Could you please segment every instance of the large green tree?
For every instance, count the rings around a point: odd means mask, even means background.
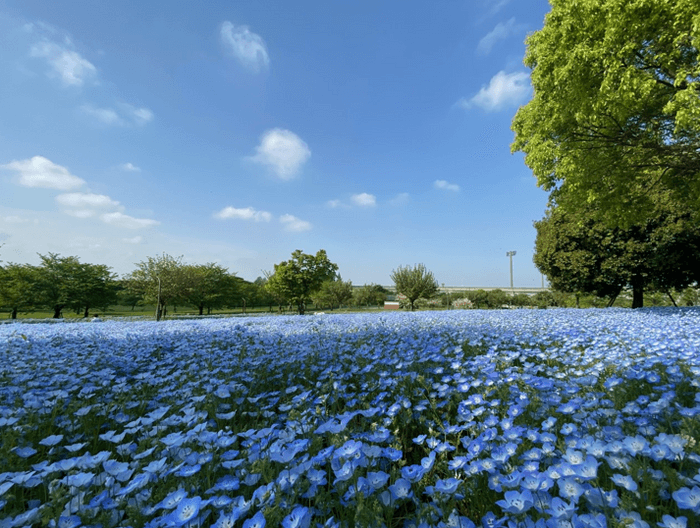
[[[339,267],[329,260],[325,250],[319,250],[315,255],[305,254],[300,250],[296,250],[292,254],[290,259],[274,265],[274,273],[269,277],[265,287],[277,298],[285,300],[296,305],[299,314],[304,314],[306,305],[319,290],[324,282],[333,279]]]
[[[37,267],[26,264],[21,264],[9,263],[3,267],[0,267],[0,308],[9,310],[11,319],[16,319],[18,312],[31,310],[35,305],[37,301],[37,289],[39,273]]]
[[[79,288],[80,272],[81,264],[76,256],[65,257],[52,253],[45,255],[39,255],[42,264],[38,267],[38,277],[36,295],[36,305],[50,309],[53,313],[53,318],[60,318],[63,309],[76,298]]]
[[[353,289],[351,281],[343,281],[341,276],[337,275],[333,280],[328,280],[323,283],[314,298],[317,305],[326,306],[332,310],[336,307],[340,307],[351,301],[353,297]]]
[[[97,308],[104,310],[117,302],[118,283],[116,274],[111,272],[111,268],[105,265],[80,263],[72,269],[74,274],[71,278],[71,290],[68,305],[77,311],[82,311],[84,319],[88,317],[90,309]]]
[[[385,288],[372,282],[371,284],[365,284],[355,292],[355,300],[358,306],[381,306],[384,304],[388,292]]]
[[[515,115],[512,127],[516,135],[511,149],[525,153],[525,162],[533,171],[540,186],[552,193],[553,202],[573,212],[588,204],[597,204],[596,215],[610,225],[630,225],[656,214],[655,194],[664,189],[672,191],[674,201],[697,207],[700,203],[700,10],[697,0],[550,0],[552,8],[545,18],[544,27],[528,37],[525,64],[532,69],[533,99]]]
[[[185,281],[184,300],[198,309],[199,315],[203,315],[205,308],[209,314],[212,309],[219,309],[230,304],[237,291],[238,279],[233,275],[228,273],[227,269],[215,263],[209,263],[201,265],[185,265],[182,269],[183,280]]]
[[[137,268],[124,278],[128,288],[133,292],[141,296],[146,303],[156,305],[156,319],[160,320],[166,313],[166,307],[184,302],[188,292],[189,278],[182,261],[182,257],[175,257],[164,253],[155,257],[147,257],[147,259],[136,264]]]
[[[408,266],[400,266],[395,270],[392,271],[391,278],[395,285],[396,290],[398,294],[405,295],[409,302],[411,311],[415,310],[415,303],[417,299],[422,298],[428,299],[434,296],[439,290],[439,285],[432,272],[427,269],[424,264],[418,264],[412,267]]]
[[[581,210],[574,214],[559,207],[550,208],[544,219],[535,223],[537,234],[534,261],[539,270],[547,276],[553,289],[574,294],[591,293],[599,297],[608,297],[611,305],[624,287],[631,287],[633,291],[633,308],[644,306],[644,290],[650,288],[668,292],[673,289],[680,290],[700,280],[700,215],[693,210],[679,211],[670,209],[644,221],[627,227],[607,227],[596,219],[595,211]]]

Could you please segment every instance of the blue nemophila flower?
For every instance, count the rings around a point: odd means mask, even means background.
[[[179,527],[189,523],[197,518],[202,506],[207,504],[205,501],[204,505],[201,497],[194,497],[192,498],[183,498],[178,504],[175,510],[174,510],[164,518],[166,525]]]
[[[623,510],[618,512],[619,519],[623,526],[634,528],[650,528],[649,524],[641,518],[641,515],[637,512],[628,512]]]
[[[534,505],[534,499],[532,494],[528,489],[521,492],[513,491],[514,490],[505,492],[503,500],[496,501],[496,504],[500,506],[505,513],[520,514],[529,510]]]
[[[687,528],[687,518],[682,516],[678,517],[674,517],[664,514],[662,520],[663,521],[656,524],[662,528]]]
[[[58,528],[76,528],[82,524],[81,518],[75,514],[70,516],[60,516],[57,524]]]
[[[264,515],[262,511],[258,511],[252,518],[246,520],[243,524],[243,528],[264,528],[266,525],[266,521]]]
[[[367,480],[369,485],[373,490],[377,490],[385,486],[389,479],[389,475],[381,470],[377,472],[367,472]]]
[[[410,482],[416,482],[420,480],[425,473],[425,469],[420,465],[411,465],[409,466],[405,466],[401,468],[401,473],[402,477]]]
[[[72,453],[76,452],[80,450],[88,444],[86,443],[77,443],[69,445],[63,447],[68,451]]]
[[[51,435],[39,441],[39,444],[45,446],[49,447],[54,446],[61,442],[64,436],[65,435],[59,434],[57,435]]]
[[[481,522],[483,528],[498,528],[502,527],[505,523],[508,517],[498,518],[493,512],[489,511],[482,517]]]
[[[18,456],[22,458],[28,458],[32,456],[37,453],[37,450],[32,448],[32,447],[27,446],[25,447],[16,447],[11,450]]]
[[[212,528],[233,528],[238,518],[236,514],[232,512],[228,513],[222,511],[219,517],[216,522],[212,526]]]
[[[571,519],[576,511],[576,505],[572,502],[567,502],[559,497],[553,497],[548,507],[545,511],[553,517],[557,519]]]
[[[128,485],[119,490],[116,495],[121,496],[128,494],[143,487],[148,483],[150,476],[148,473],[140,473],[131,480]]]
[[[93,482],[95,475],[91,473],[82,472],[71,475],[68,475],[61,480],[62,483],[70,487],[75,487],[80,488],[85,487],[89,485]]]
[[[579,498],[584,492],[585,490],[581,484],[571,477],[562,478],[557,481],[560,496],[573,501],[573,502],[577,503]]]
[[[611,476],[611,480],[617,485],[624,488],[629,491],[637,491],[638,485],[630,475],[614,474]]]
[[[297,506],[282,520],[282,528],[309,528],[312,516],[311,511],[308,507],[302,506]]]
[[[126,434],[125,432],[120,433],[122,434],[117,434],[116,431],[111,430],[98,436],[103,440],[108,441],[112,443],[118,444],[123,441]]]
[[[201,468],[201,464],[196,464],[192,466],[186,465],[181,466],[178,470],[174,472],[175,475],[181,477],[189,477],[199,472]]]
[[[696,514],[700,514],[700,488],[695,485],[692,489],[685,487],[679,489],[671,494],[679,508],[693,511]]]
[[[392,501],[396,501],[404,499],[409,499],[413,497],[413,493],[411,489],[411,483],[407,480],[403,478],[398,478],[395,483],[389,486],[389,490],[391,494]]]

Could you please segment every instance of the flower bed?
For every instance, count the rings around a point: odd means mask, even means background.
[[[226,320],[0,326],[0,526],[219,526],[370,526],[599,527],[604,526],[697,527],[700,514],[700,310],[634,310],[480,311],[272,317]]]

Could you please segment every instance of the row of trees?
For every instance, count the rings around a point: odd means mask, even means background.
[[[700,88],[700,17],[696,0],[653,2],[645,0],[580,0],[576,2],[554,2],[542,29],[528,36],[525,64],[532,69],[531,79],[534,92],[532,100],[518,111],[511,125],[516,135],[511,150],[522,152],[540,187],[550,192],[548,212],[538,224],[535,263],[557,290],[574,293],[593,293],[613,301],[624,286],[633,288],[633,307],[643,307],[645,289],[656,288],[666,291],[695,284],[700,280]]]
[[[337,273],[338,266],[329,260],[323,249],[315,255],[308,255],[296,250],[290,259],[275,266],[274,272],[249,283],[218,264],[210,263],[199,265],[182,263],[182,258],[163,254],[137,263],[135,270],[120,279],[108,266],[81,263],[77,257],[63,257],[56,254],[40,255],[41,264],[36,265],[9,263],[0,267],[0,310],[9,311],[11,318],[16,319],[19,312],[49,310],[55,319],[61,317],[65,310],[73,310],[87,319],[91,310],[106,311],[108,307],[118,305],[133,307],[138,305],[155,306],[156,320],[164,317],[168,312],[184,306],[193,307],[202,315],[217,310],[253,306],[280,307],[294,306],[299,313],[304,313],[307,305],[312,302],[318,307],[331,310],[344,305],[381,306],[388,292],[380,285],[370,284],[356,289]]]

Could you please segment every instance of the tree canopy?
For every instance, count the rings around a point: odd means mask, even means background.
[[[147,259],[136,264],[137,268],[126,277],[127,288],[139,295],[147,302],[156,305],[156,319],[160,320],[166,307],[183,301],[187,294],[187,277],[181,257],[174,257],[165,253],[156,257],[147,257]]]
[[[511,150],[525,152],[525,163],[532,169],[540,186],[551,192],[552,203],[574,211],[590,203],[597,204],[596,215],[611,225],[629,225],[655,213],[654,193],[665,189],[671,192],[675,201],[692,206],[700,204],[700,13],[697,0],[550,0],[552,8],[545,18],[544,28],[528,37],[525,64],[532,69],[533,99],[515,115],[512,127],[516,135]]]
[[[350,302],[353,298],[353,289],[351,281],[343,281],[341,276],[337,275],[333,280],[324,281],[314,298],[316,304],[329,307],[332,311],[336,307],[340,307]]]
[[[408,266],[404,267],[400,266],[395,270],[392,271],[391,278],[395,284],[396,292],[405,296],[409,302],[411,311],[415,310],[415,301],[420,298],[429,298],[434,296],[439,290],[439,285],[432,272],[427,269],[424,264],[418,264],[413,267]]]
[[[335,278],[338,266],[329,260],[325,250],[321,249],[314,255],[306,254],[299,250],[294,251],[290,259],[274,265],[274,273],[267,279],[266,288],[277,298],[296,305],[299,314],[304,314],[306,305],[315,293],[319,291],[324,282]]]
[[[671,289],[680,290],[700,279],[700,215],[693,210],[679,211],[670,209],[643,222],[627,227],[608,227],[596,220],[594,212],[588,209],[573,214],[559,207],[550,208],[544,219],[535,223],[537,233],[534,263],[548,278],[553,289],[570,293],[592,293],[599,297],[608,297],[611,304],[623,288],[631,286],[633,290],[633,308],[643,306],[644,289],[651,287],[668,293]]]

